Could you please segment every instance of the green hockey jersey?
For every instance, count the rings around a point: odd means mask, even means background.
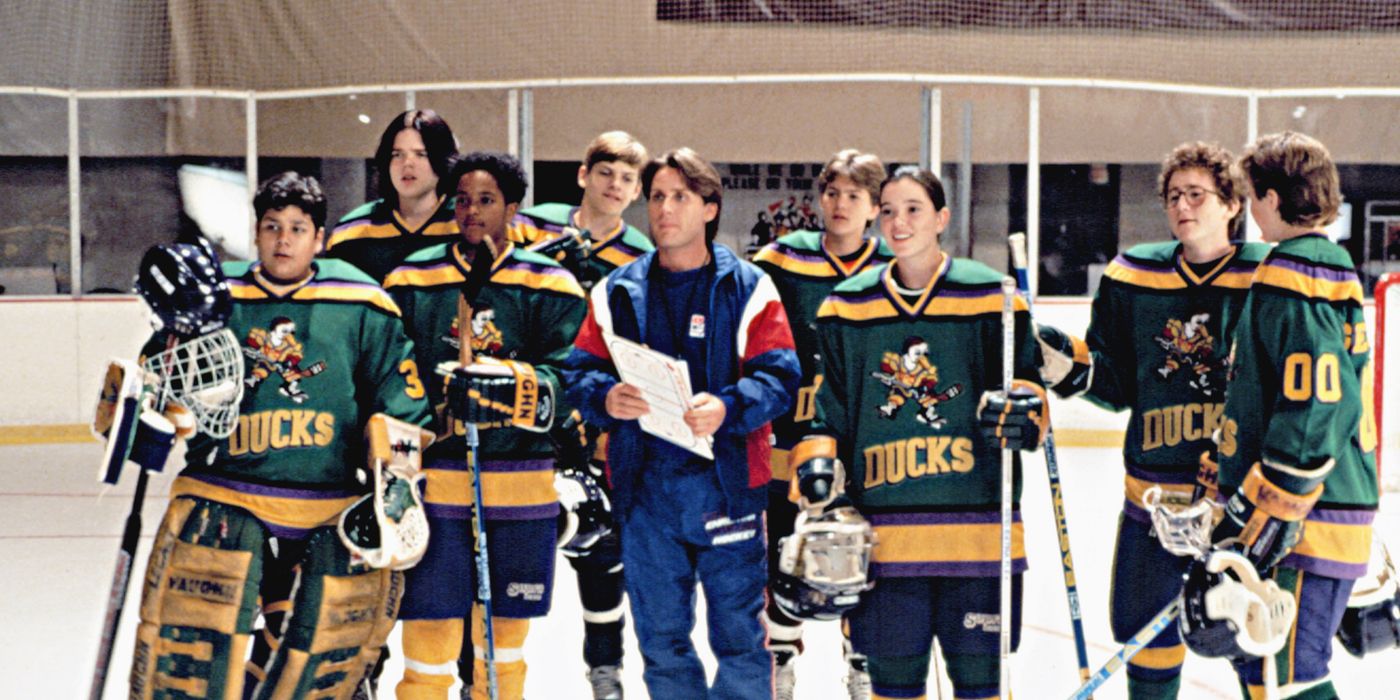
[[[455,243],[427,248],[410,256],[386,278],[386,287],[403,311],[405,327],[414,342],[419,363],[430,373],[442,362],[458,360],[460,342],[468,342],[475,354],[528,363],[535,367],[540,383],[552,385],[556,399],[562,398],[557,369],[569,352],[587,308],[584,292],[573,276],[555,262],[509,244],[494,262],[490,277],[476,299],[469,329],[458,328],[457,299],[471,267]],[[480,430],[480,454],[486,517],[508,519],[537,519],[557,515],[557,497],[553,488],[553,447],[547,436],[512,427]],[[465,426],[454,420],[449,437],[430,448],[426,499],[431,511],[469,507],[473,499],[469,473],[463,468]],[[429,399],[435,407],[444,402],[444,382],[436,374],[428,384]],[[442,435],[450,426],[437,426]]]
[[[1141,506],[1143,492],[1155,484],[1189,499],[1194,488],[1200,455],[1212,447],[1211,437],[1221,424],[1228,363],[1228,330],[1224,318],[1237,316],[1256,268],[1270,248],[1262,243],[1237,244],[1210,269],[1201,274],[1184,260],[1180,243],[1172,241],[1138,245],[1119,255],[1107,266],[1094,301],[1086,339],[1094,359],[1093,377],[1086,398],[1111,410],[1131,410],[1123,451],[1126,468],[1125,507],[1131,515],[1147,517]]]
[[[366,203],[342,217],[329,236],[326,243],[326,256],[346,260],[380,282],[411,253],[424,248],[453,240],[460,235],[454,216],[454,199],[445,196],[430,219],[416,230],[408,229],[398,212],[381,199]]]
[[[816,313],[821,371],[826,378],[817,392],[816,430],[835,435],[848,471],[849,495],[879,535],[871,569],[879,576],[995,576],[999,573],[1001,450],[982,437],[976,413],[982,393],[1001,387],[1003,276],[979,262],[946,256],[928,287],[910,295],[899,289],[892,274],[898,263],[875,267],[839,284]],[[1019,295],[1015,300],[1015,377],[1039,385],[1037,345],[1030,334],[1028,306]],[[1017,572],[1026,569],[1022,523],[1018,511],[1013,524],[1013,566]],[[1019,502],[1021,482],[1018,458],[1014,476],[1014,498]]]
[[[590,284],[607,276],[612,271],[655,249],[649,238],[641,231],[621,221],[611,232],[589,232],[593,248],[578,274],[579,279]],[[529,247],[560,236],[565,226],[575,226],[578,207],[560,203],[546,203],[527,208],[517,214],[508,231],[508,238],[518,245]]]
[[[1261,460],[1289,467],[1313,469],[1334,458],[1335,465],[1325,478],[1322,498],[1308,516],[1300,542],[1282,564],[1327,576],[1352,579],[1363,575],[1370,553],[1371,524],[1378,501],[1375,449],[1377,441],[1368,333],[1363,315],[1363,291],[1348,253],[1321,234],[1309,234],[1280,242],[1259,266],[1232,337],[1232,363],[1219,443],[1221,496],[1226,498],[1240,486],[1252,464]]]
[[[185,468],[172,486],[171,496],[193,495],[245,508],[282,536],[293,536],[330,523],[367,488],[356,479],[356,471],[366,466],[363,425],[377,411],[416,424],[427,424],[428,408],[422,379],[395,303],[372,279],[340,260],[319,260],[310,279],[279,294],[258,273],[258,263],[232,262],[223,264],[235,304],[228,325],[242,343],[245,362],[245,393],[236,428],[227,439],[215,440],[202,433],[189,441]]]
[[[793,410],[773,421],[775,443],[771,461],[774,481],[790,480],[791,472],[788,457],[790,449],[811,430],[810,423],[815,414],[815,394],[824,378],[817,371],[817,310],[837,284],[875,265],[887,263],[893,256],[881,239],[867,238],[854,254],[838,257],[827,251],[822,242],[823,233],[818,231],[799,231],[784,236],[760,249],[752,260],[773,279],[788,316],[803,371],[802,383]]]

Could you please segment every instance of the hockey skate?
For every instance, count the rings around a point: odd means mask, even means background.
[[[591,668],[588,672],[587,676],[592,688],[592,697],[596,700],[622,700],[624,696],[621,681],[619,666],[609,665],[604,665]]]
[[[780,653],[775,653],[776,671],[774,682],[774,700],[793,700],[795,696],[795,669],[796,655],[789,653]]]
[[[899,407],[892,403],[887,403],[878,407],[878,410],[881,417],[888,419],[893,419],[895,413]]]
[[[848,659],[848,668],[845,683],[846,689],[850,700],[870,700],[872,696],[872,686],[870,676],[866,668],[866,659],[862,656],[853,656]]]

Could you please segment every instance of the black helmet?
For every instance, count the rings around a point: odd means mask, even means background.
[[[585,470],[567,467],[557,471],[555,477],[555,487],[560,496],[561,509],[559,517],[558,545],[564,555],[570,557],[587,556],[598,541],[612,532],[614,523],[611,511],[611,504],[607,494],[594,477]]]
[[[197,243],[178,243],[153,246],[143,255],[135,282],[135,290],[144,300],[153,314],[152,322],[157,331],[166,330],[183,337],[201,336],[223,328],[232,311],[232,301],[227,282],[220,268],[218,258],[208,243],[201,238]]]

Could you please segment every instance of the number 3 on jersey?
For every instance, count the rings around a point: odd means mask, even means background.
[[[405,393],[409,398],[416,399],[424,397],[425,393],[424,387],[419,377],[418,369],[414,360],[410,359],[406,359],[398,366],[398,371],[404,378],[406,384],[405,389]]]

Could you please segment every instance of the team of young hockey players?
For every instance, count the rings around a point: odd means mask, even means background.
[[[1180,613],[1126,662],[1130,698],[1177,698],[1186,652],[1230,658],[1248,697],[1336,698],[1327,670],[1334,635],[1358,656],[1400,644],[1394,586],[1352,591],[1372,556],[1372,521],[1378,503],[1370,351],[1360,283],[1348,254],[1323,234],[1341,203],[1337,171],[1322,143],[1293,132],[1260,137],[1238,159],[1216,144],[1183,143],[1164,159],[1158,187],[1171,239],[1129,247],[1105,270],[1084,336],[1038,323],[1002,273],[942,248],[951,212],[938,176],[848,148],[831,156],[816,179],[823,228],[786,234],[745,261],[716,241],[724,197],[717,169],[686,147],[654,158],[627,132],[605,132],[588,145],[577,175],[582,203],[520,207],[530,182],[515,157],[490,151],[458,154],[450,127],[432,110],[409,110],[388,124],[375,154],[383,197],[348,214],[327,234],[325,198],[315,178],[285,172],[262,184],[254,200],[257,261],[220,263],[202,240],[156,247],[143,258],[136,284],[157,326],[138,363],[112,364],[94,425],[108,439],[108,462],[157,466],[180,438],[186,455],[144,574],[130,697],[366,698],[390,687],[403,700],[444,699],[460,677],[463,699],[521,700],[529,620],[549,613],[558,547],[576,572],[584,616],[588,695],[622,700],[623,624],[633,621],[652,698],[794,698],[803,620],[842,620],[850,698],[925,698],[936,639],[956,698],[1003,698],[1007,653],[1019,644],[1026,547],[1019,508],[1024,453],[1039,450],[1051,419],[1046,390],[1131,414],[1124,442],[1125,496],[1116,539],[1110,612],[1114,638],[1126,644],[1174,610]],[[676,408],[688,440],[660,439],[649,422],[657,392],[624,380],[638,345],[686,361],[692,404]],[[696,584],[704,588],[717,673],[708,682],[691,642]],[[403,678],[378,684],[391,628],[401,619]],[[622,212],[641,195],[647,203],[649,236],[623,222]],[[1240,243],[1246,210],[1266,242]]]

